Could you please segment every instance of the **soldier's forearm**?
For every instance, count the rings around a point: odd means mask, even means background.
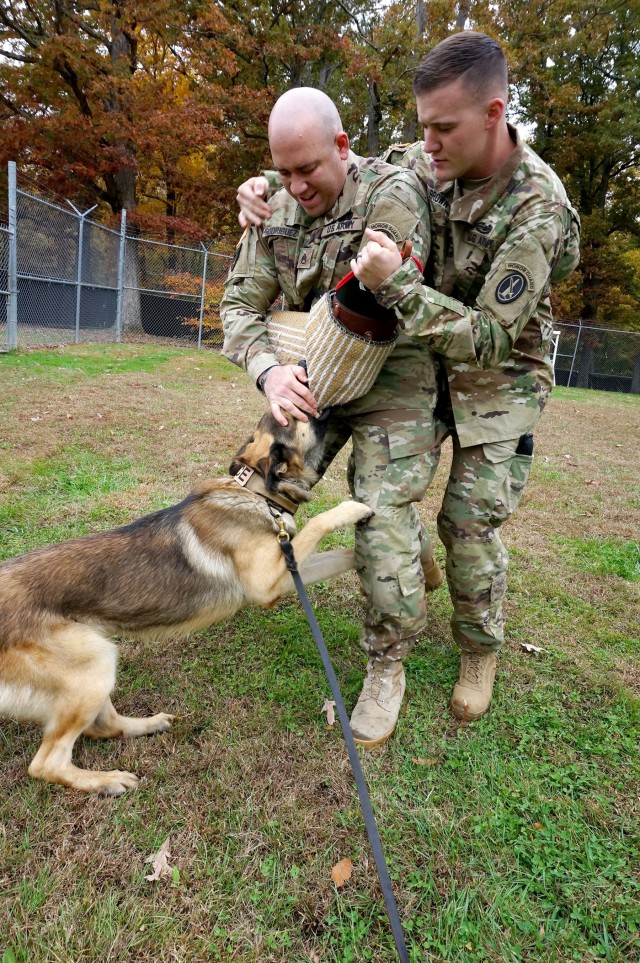
[[[404,334],[423,340],[431,350],[446,357],[452,361],[477,365],[483,368],[491,368],[506,360],[511,352],[514,343],[497,318],[493,318],[485,312],[465,306],[462,302],[442,294],[422,283],[421,275],[413,262],[404,262],[401,268],[375,290],[376,298],[383,306],[395,308]]]

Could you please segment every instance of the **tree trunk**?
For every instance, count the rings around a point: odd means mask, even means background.
[[[116,165],[114,170],[104,176],[108,200],[114,214],[120,214],[122,209],[132,212],[136,206],[137,163],[134,144],[130,139],[124,137],[115,139],[113,150]],[[111,18],[111,34],[110,55],[114,78],[125,78],[133,76],[137,67],[137,42],[133,33],[124,28],[122,18],[122,6],[116,5],[114,14]],[[123,115],[122,129],[126,128],[127,124],[131,119],[127,115],[125,106],[117,94],[114,93],[105,100],[105,109],[111,113]]]
[[[380,152],[380,126],[382,119],[382,110],[377,83],[369,78],[368,87],[369,101],[367,115],[367,156],[376,157]]]

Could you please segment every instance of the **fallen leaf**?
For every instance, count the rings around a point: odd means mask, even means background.
[[[435,765],[439,762],[437,758],[431,758],[413,757],[412,762],[417,765],[429,766]]]
[[[529,643],[520,643],[521,647],[527,652],[532,653],[537,653],[546,651],[545,649],[534,645]]]
[[[332,701],[325,699],[321,712],[326,713],[327,721],[327,725],[332,728],[335,723],[335,714],[334,710],[336,705],[335,701]]]
[[[171,855],[169,847],[170,843],[170,837],[167,837],[157,853],[153,854],[146,859],[144,863],[152,863],[153,872],[144,878],[149,881],[155,881],[160,879],[165,876],[172,876],[173,870],[169,863],[169,859]]]
[[[353,865],[351,858],[345,858],[333,866],[331,873],[332,880],[337,888],[344,886],[347,881],[352,877]]]

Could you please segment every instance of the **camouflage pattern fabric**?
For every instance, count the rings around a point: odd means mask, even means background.
[[[511,128],[515,149],[501,169],[483,185],[469,191],[458,183],[439,184],[420,143],[389,151],[386,159],[415,169],[429,194],[432,230],[431,258],[423,279],[409,261],[375,291],[377,300],[402,312],[402,327],[442,357],[435,457],[445,437],[452,437],[453,461],[437,528],[447,553],[446,572],[453,605],[452,628],[455,641],[465,650],[487,652],[499,648],[504,636],[503,602],[507,581],[508,555],[498,531],[516,508],[531,470],[533,442],[530,435],[545,405],[554,380],[550,352],[553,327],[548,285],[569,275],[579,260],[579,221],[558,178]],[[475,348],[477,364],[467,363],[471,345]]]
[[[269,199],[273,213],[261,229],[249,227],[238,245],[221,304],[221,314],[225,339],[222,353],[233,362],[243,367],[254,380],[268,367],[278,362],[268,341],[264,319],[276,298],[283,293],[290,311],[308,311],[319,295],[332,289],[350,270],[349,263],[365,243],[363,235],[366,227],[382,230],[400,246],[407,239],[413,240],[413,253],[424,262],[429,253],[428,205],[415,174],[373,159],[363,159],[350,152],[345,185],[333,208],[324,215],[314,219],[282,188]]]
[[[424,344],[400,334],[372,389],[363,397],[331,410],[323,472],[344,444],[352,440],[349,481],[353,496],[376,509],[376,514],[356,535],[357,568],[368,607],[362,642],[368,653],[400,658],[408,652],[426,619],[421,552],[427,552],[428,538],[420,524],[414,502],[421,500],[434,472],[434,411],[436,399],[436,379],[432,356]],[[273,213],[260,232],[253,228],[244,233],[230,272],[221,308],[225,338],[223,353],[256,380],[265,368],[278,362],[266,338],[264,319],[276,297],[284,292],[289,309],[306,310],[324,292],[332,289],[350,270],[349,262],[363,245],[366,226],[383,230],[400,245],[409,237],[413,242],[413,253],[424,262],[429,250],[428,207],[414,174],[371,159],[362,159],[350,154],[346,184],[332,211],[313,221],[283,189],[269,199]]]
[[[451,623],[453,637],[463,650],[486,653],[497,650],[504,640],[503,601],[507,586],[508,553],[500,537],[499,529],[511,516],[518,505],[533,462],[532,454],[517,451],[520,438],[463,448],[453,433],[453,456],[449,479],[438,518],[438,534],[446,549],[446,575],[453,606]],[[443,440],[450,433],[440,421],[437,427],[438,440]],[[437,448],[432,454],[437,463]],[[525,436],[530,442],[532,449],[532,436]]]
[[[500,170],[478,189],[464,191],[459,182],[440,184],[434,177],[421,143],[389,151],[388,159],[414,169],[429,195],[431,215],[431,255],[424,280],[410,260],[375,291],[378,302],[399,311],[404,332],[422,339],[435,352],[444,357],[456,432],[463,447],[513,438],[532,430],[542,411],[554,382],[550,351],[553,326],[549,296],[550,283],[566,278],[579,262],[579,221],[556,174],[511,129],[515,149]],[[469,364],[470,350],[474,350],[476,363]]]

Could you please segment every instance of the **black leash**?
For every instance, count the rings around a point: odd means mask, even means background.
[[[401,923],[381,843],[360,761],[339,686],[325,642],[298,570],[291,542],[283,524],[279,521],[280,527],[278,538],[287,567],[291,574],[303,608],[322,659],[325,671],[330,684],[356,784],[368,836],[374,857],[392,931],[401,963],[410,963]]]

